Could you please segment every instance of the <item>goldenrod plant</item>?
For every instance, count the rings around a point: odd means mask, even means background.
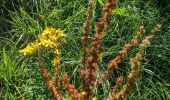
[[[143,25],[141,25],[136,33],[129,43],[125,43],[123,49],[119,51],[118,55],[112,60],[108,64],[106,70],[102,72],[102,74],[97,77],[97,72],[100,66],[99,62],[99,54],[101,53],[100,49],[102,46],[101,41],[103,37],[107,35],[107,29],[111,19],[111,16],[114,16],[116,7],[116,0],[107,0],[103,7],[101,16],[99,20],[96,24],[96,29],[94,35],[91,40],[89,39],[91,31],[92,15],[93,10],[95,2],[95,0],[89,0],[89,4],[87,9],[86,18],[84,25],[82,40],[83,46],[82,53],[83,51],[82,58],[82,65],[83,67],[79,69],[79,73],[81,80],[82,88],[78,89],[75,85],[70,83],[71,78],[69,77],[68,73],[64,73],[62,78],[58,76],[61,71],[62,67],[60,64],[60,47],[64,38],[64,33],[61,29],[51,28],[47,28],[40,34],[38,36],[36,40],[28,45],[27,47],[19,51],[22,55],[29,55],[38,52],[38,62],[40,70],[41,75],[44,80],[44,82],[48,89],[52,99],[57,100],[61,100],[67,98],[63,94],[62,87],[65,91],[67,93],[70,100],[92,100],[99,99],[95,95],[95,87],[102,88],[103,81],[109,80],[114,71],[115,71],[119,68],[119,64],[122,62],[122,58],[126,56],[130,51],[132,47],[137,47],[138,45],[138,50],[136,54],[129,60],[129,65],[131,70],[129,74],[125,78],[120,75],[117,79],[116,83],[112,85],[112,93],[107,95],[106,99],[113,100],[126,100],[128,94],[130,94],[134,87],[135,82],[139,76],[140,72],[140,65],[142,57],[144,51],[150,44],[151,40],[154,36],[154,33],[160,29],[160,25],[158,23],[150,32],[151,34],[147,36],[142,35],[145,33],[145,29]],[[43,51],[47,48],[53,49],[54,58],[52,63],[55,67],[55,71],[54,73],[55,79],[51,79],[51,73],[47,69],[42,59]],[[142,36],[145,38],[141,41]],[[92,44],[89,44],[89,40],[90,42]]]

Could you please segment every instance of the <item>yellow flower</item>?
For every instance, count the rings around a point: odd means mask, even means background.
[[[56,57],[55,57],[52,62],[53,65],[58,66],[60,63],[58,58]]]
[[[83,91],[81,94],[84,95],[88,94],[87,93]]]
[[[33,53],[37,48],[38,47],[37,44],[33,43],[30,43],[27,47],[21,50],[18,51],[24,55],[28,55]]]
[[[28,55],[34,53],[39,47],[44,48],[50,48],[54,49],[54,52],[52,52],[56,55],[55,56],[52,62],[53,65],[58,66],[60,64],[59,59],[59,54],[60,54],[58,49],[64,36],[64,32],[62,30],[53,28],[47,28],[40,34],[39,34],[37,39],[33,42],[27,45],[27,47],[21,50],[18,51],[24,55]]]
[[[34,53],[38,48],[39,47],[51,48],[55,49],[54,53],[55,55],[59,55],[59,52],[57,51],[59,46],[60,46],[62,39],[64,36],[64,32],[62,30],[53,28],[47,28],[40,34],[39,34],[37,39],[33,42],[29,44],[28,45],[27,47],[21,50],[18,51],[24,55],[28,55]]]
[[[94,96],[92,100],[96,100],[96,96],[95,98]]]
[[[54,53],[55,55],[59,55],[60,54],[58,49],[55,49]]]
[[[50,40],[40,39],[39,47],[40,46],[41,46],[53,48],[53,44],[55,44]]]

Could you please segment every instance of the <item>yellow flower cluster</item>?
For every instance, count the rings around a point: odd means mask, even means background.
[[[42,34],[38,36],[39,41],[38,45],[46,47],[54,48],[58,48],[58,46],[59,46],[64,35],[63,31],[59,29],[57,30],[53,28],[47,28],[47,30],[46,28]]]
[[[52,65],[58,66],[60,64],[59,59],[59,54],[60,54],[58,49],[55,49],[54,52],[55,56],[52,62],[54,64]]]
[[[58,48],[61,43],[62,39],[64,36],[64,32],[62,30],[53,28],[47,28],[41,33],[43,34],[38,35],[38,38],[33,42],[27,45],[27,47],[21,50],[18,51],[24,55],[29,55],[35,52],[39,47],[52,48],[54,49],[55,59],[54,57],[53,63],[59,62],[57,61],[58,59],[59,52]]]
[[[27,47],[21,50],[18,51],[23,54],[25,57],[25,55],[29,55],[33,53],[35,50],[36,52],[36,50],[38,47],[39,46],[34,43],[31,43],[27,45]]]

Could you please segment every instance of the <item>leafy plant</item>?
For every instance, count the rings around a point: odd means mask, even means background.
[[[132,90],[134,83],[135,85],[135,80],[139,74],[140,61],[144,52],[144,49],[150,45],[150,40],[155,35],[149,35],[144,38],[142,42],[143,43],[138,44],[139,39],[141,34],[143,34],[145,31],[143,26],[141,26],[139,30],[129,43],[125,44],[124,48],[118,52],[120,53],[114,58],[116,59],[111,60],[107,67],[106,71],[102,75],[101,79],[97,79],[97,75],[99,55],[100,51],[99,50],[101,46],[101,40],[103,36],[104,36],[111,18],[112,13],[115,14],[119,13],[117,12],[112,12],[113,9],[115,9],[115,1],[110,1],[108,0],[103,8],[102,13],[102,15],[99,21],[96,26],[96,32],[93,37],[91,41],[91,46],[89,50],[88,45],[88,38],[90,35],[90,30],[94,1],[90,0],[89,5],[87,11],[87,17],[84,26],[82,41],[83,41],[83,51],[82,62],[83,68],[80,69],[80,76],[82,84],[82,90],[78,91],[75,86],[76,85],[70,84],[70,79],[67,73],[63,75],[62,86],[61,83],[61,79],[59,75],[61,68],[58,56],[59,54],[58,47],[61,41],[60,36],[63,36],[60,31],[53,29],[54,28],[44,30],[42,34],[38,36],[38,38],[35,42],[28,45],[25,49],[19,51],[25,55],[31,54],[36,50],[38,49],[38,55],[40,72],[49,91],[52,99],[60,100],[64,97],[62,97],[61,87],[65,87],[64,88],[72,100],[91,100],[95,98],[94,95],[94,89],[98,87],[102,88],[102,84],[104,80],[108,80],[113,71],[118,69],[118,64],[121,63],[121,59],[126,55],[133,46],[138,45],[139,45],[139,49],[137,53],[136,52],[135,57],[131,58],[130,59],[131,72],[127,75],[127,81],[123,87],[118,91],[119,86],[122,84],[123,80],[123,76],[118,77],[114,87],[113,86],[112,94],[107,97],[111,100],[115,100],[126,99],[127,94]],[[55,80],[53,80],[52,81],[50,72],[45,68],[47,67],[43,64],[42,57],[42,48],[51,48],[55,49],[54,52],[55,56],[54,57],[53,63],[56,68],[54,74]],[[151,30],[151,33],[155,33],[156,31],[160,29],[160,25],[158,23],[157,26]]]

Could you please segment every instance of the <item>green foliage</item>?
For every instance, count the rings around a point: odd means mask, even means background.
[[[1,56],[0,64],[1,62],[0,69],[0,99],[23,99],[24,97],[24,91],[25,85],[23,84],[26,84],[26,80],[24,80],[28,77],[27,74],[27,68],[26,70],[25,65],[23,59],[18,57],[16,52],[16,48],[12,48],[12,50],[8,50],[8,53],[5,48],[1,48],[3,49],[0,49],[0,58]]]
[[[49,95],[46,88],[43,86],[42,79],[40,76],[38,66],[35,62],[36,58],[26,59],[21,57],[18,53],[18,49],[22,48],[31,41],[34,41],[38,33],[40,33],[46,27],[51,27],[60,28],[65,31],[66,38],[66,42],[61,48],[62,53],[61,58],[62,74],[67,70],[71,76],[72,81],[77,87],[81,88],[79,81],[78,74],[78,69],[81,65],[81,37],[83,25],[85,18],[85,14],[87,6],[87,0],[28,0],[16,0],[11,3],[11,0],[0,0],[0,27],[0,48],[0,95],[1,99],[31,99],[33,100],[38,99],[45,100],[49,99]],[[150,29],[154,25],[159,22],[162,24],[162,30],[158,33],[156,35],[150,48],[146,49],[146,55],[144,56],[141,68],[141,78],[136,84],[136,88],[133,92],[128,99],[131,100],[148,100],[152,99],[157,100],[166,100],[170,99],[170,78],[169,80],[170,74],[169,70],[170,63],[169,59],[170,53],[169,54],[170,48],[169,44],[170,38],[169,19],[169,15],[168,11],[169,5],[168,3],[161,3],[161,7],[157,6],[156,0],[118,0],[117,5],[116,14],[112,18],[108,29],[107,34],[102,41],[102,44],[105,50],[100,56],[100,69],[98,73],[105,69],[106,65],[110,59],[114,58],[122,47],[124,43],[128,42],[132,37],[135,33],[140,25],[144,25],[146,30]],[[93,35],[95,30],[95,23],[100,16],[101,8],[104,4],[104,0],[97,0],[93,14],[93,22],[91,35]],[[134,48],[130,53],[127,58],[123,59],[125,63],[121,64],[119,72],[114,74],[111,82],[115,82],[114,76],[117,75],[123,74],[129,70],[129,68],[124,68],[127,64],[128,58],[134,55],[136,49]],[[99,98],[107,97],[109,93],[103,92],[107,89],[108,91],[110,87],[105,81],[103,89],[97,91],[95,95]],[[47,54],[49,53],[44,53],[44,59],[49,67],[48,70],[52,69],[49,61],[53,58]],[[145,35],[146,35],[150,32],[147,31]]]

